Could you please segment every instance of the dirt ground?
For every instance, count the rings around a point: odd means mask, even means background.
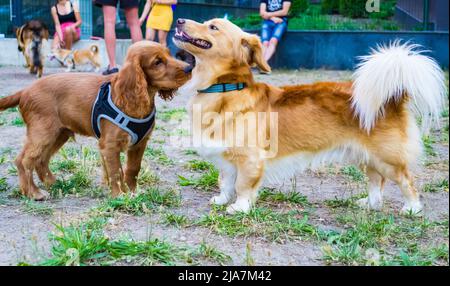
[[[427,154],[414,176],[425,207],[424,218],[404,218],[399,215],[402,199],[399,189],[391,183],[387,184],[385,191],[385,205],[383,211],[373,214],[355,207],[354,200],[366,191],[365,181],[359,177],[358,170],[347,166],[325,166],[319,170],[305,172],[279,186],[264,186],[286,194],[293,191],[300,193],[303,203],[293,202],[283,196],[279,201],[272,195],[257,204],[278,214],[288,211],[297,211],[307,213],[308,223],[312,225],[316,233],[335,231],[337,236],[318,237],[314,235],[299,233],[294,229],[263,221],[256,223],[249,218],[236,218],[237,223],[234,227],[246,226],[243,233],[228,233],[220,227],[225,224],[225,215],[223,209],[212,209],[208,201],[218,191],[216,186],[208,189],[197,186],[182,186],[179,175],[185,178],[199,177],[206,172],[186,167],[191,160],[203,160],[193,152],[170,144],[169,137],[175,133],[186,135],[184,130],[173,126],[172,122],[158,116],[157,127],[149,144],[154,152],[146,153],[144,168],[157,179],[153,185],[159,188],[174,189],[181,194],[181,204],[174,206],[164,206],[139,214],[118,210],[109,216],[104,228],[105,236],[112,239],[125,237],[140,241],[156,238],[174,245],[192,246],[207,245],[216,251],[202,257],[198,264],[255,265],[296,265],[355,264],[448,265],[448,228],[449,206],[448,180],[449,162],[448,139],[448,112],[442,116],[442,129],[434,130],[427,142]],[[46,202],[32,203],[17,195],[18,179],[13,162],[22,145],[26,130],[16,110],[0,112],[0,184],[0,243],[0,265],[38,264],[55,255],[51,250],[55,243],[50,234],[57,233],[56,226],[86,221],[92,214],[92,210],[108,201],[108,192],[104,189],[100,195],[79,192],[52,198]],[[258,80],[277,85],[285,85],[350,79],[351,73],[347,71],[306,70],[292,71],[279,70],[270,75],[257,75]],[[0,67],[0,96],[7,96],[37,80],[27,73],[24,68]],[[157,101],[159,115],[182,113],[188,98],[179,95],[170,102]],[[163,222],[168,211],[195,223],[205,217],[217,214],[223,221],[207,224],[189,223],[179,226]],[[71,150],[87,149],[97,152],[95,139],[78,137],[75,142],[70,142],[65,146]],[[362,225],[361,218],[381,217],[393,219],[384,224],[381,230],[367,222]],[[101,174],[99,165],[95,163],[88,175],[94,181],[89,188],[99,188]],[[352,238],[357,239],[357,249],[348,254],[346,246]],[[270,224],[278,231],[269,233],[254,230]],[[139,260],[125,259],[111,264],[142,264]],[[69,151],[68,158],[60,154],[54,159],[60,162],[72,158]],[[56,171],[57,176],[69,177],[71,172]],[[62,72],[62,69],[46,69],[46,74]],[[222,260],[212,253],[220,253],[229,258]],[[369,257],[374,251],[377,258],[374,264]],[[392,236],[398,236],[408,241],[402,241]],[[89,264],[100,264],[91,259]],[[166,264],[158,260],[154,264]],[[182,261],[174,264],[186,264]]]

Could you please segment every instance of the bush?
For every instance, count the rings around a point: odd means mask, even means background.
[[[366,10],[366,4],[367,0],[340,0],[339,5],[339,13],[344,16],[352,18],[361,18],[366,17],[368,16],[368,12]]]
[[[322,0],[321,5],[321,10],[323,14],[335,14],[339,12],[339,4],[340,0]]]
[[[297,16],[303,13],[308,9],[309,5],[309,0],[294,0],[291,2],[290,15],[293,16]]]

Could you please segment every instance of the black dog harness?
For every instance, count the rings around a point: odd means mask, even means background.
[[[111,91],[110,82],[105,82],[100,88],[95,102],[93,106],[91,120],[92,127],[96,137],[99,139],[101,137],[100,124],[102,118],[106,119],[128,133],[131,137],[131,141],[132,145],[139,143],[152,129],[155,119],[156,109],[154,108],[150,115],[143,119],[138,119],[130,117],[120,110],[113,102],[111,96]]]

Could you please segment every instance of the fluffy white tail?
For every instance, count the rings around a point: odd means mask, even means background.
[[[397,41],[387,46],[378,46],[370,55],[361,57],[361,62],[358,66],[353,76],[353,85],[352,106],[360,120],[361,127],[369,132],[374,126],[378,117],[383,116],[385,106],[389,100],[399,101],[405,96],[409,96],[409,108],[422,119],[422,130],[427,133],[433,121],[437,123],[443,106],[446,89],[444,76],[440,67],[432,58],[422,55],[422,51],[416,50],[421,46],[408,44],[401,44]]]

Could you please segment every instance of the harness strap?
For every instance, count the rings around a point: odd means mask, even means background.
[[[111,96],[111,91],[110,82],[106,82],[101,86],[92,110],[91,123],[95,136],[99,139],[101,136],[101,119],[106,119],[128,133],[131,138],[131,144],[135,145],[145,138],[152,129],[154,123],[156,112],[156,107],[145,119],[138,119],[130,117],[120,110],[113,102]]]

